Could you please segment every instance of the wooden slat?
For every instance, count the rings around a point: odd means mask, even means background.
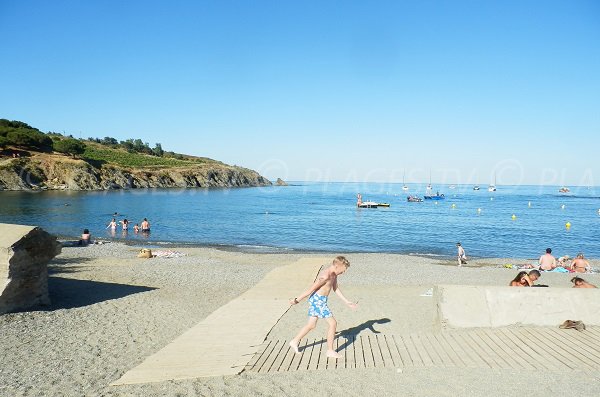
[[[571,369],[576,369],[578,364],[574,364],[570,359],[563,356],[562,354],[558,353],[554,350],[552,345],[548,343],[545,339],[545,334],[544,337],[540,337],[539,332],[532,332],[527,328],[521,328],[520,331],[526,336],[529,332],[529,337],[535,340],[538,345],[542,347],[543,352],[548,356],[553,358],[557,361]]]
[[[415,365],[412,362],[410,355],[406,347],[402,338],[396,338],[392,335],[391,341],[396,348],[398,355],[400,359],[400,365],[404,367],[411,366]],[[392,350],[394,348],[391,346]]]
[[[365,367],[370,368],[371,368],[375,367],[375,363],[373,358],[373,354],[371,350],[369,342],[367,338],[368,337],[359,336],[359,340],[361,341],[361,346],[362,348],[365,361]]]
[[[247,366],[247,368],[252,369],[255,367],[260,360],[265,355],[267,350],[273,341],[267,341],[267,343],[263,343],[257,352],[249,362]]]
[[[356,368],[355,359],[355,345],[354,341],[355,335],[349,335],[345,337],[343,342],[345,353],[345,368]]]
[[[379,341],[376,335],[367,335],[367,336],[372,354],[374,361],[374,367],[378,367],[381,368],[385,367],[385,365],[380,347],[378,343]]]
[[[593,350],[587,348],[585,344],[577,337],[574,338],[569,332],[568,336],[566,332],[559,332],[565,330],[554,329],[549,330],[549,334],[560,340],[571,349],[572,349],[574,354],[578,354],[584,357],[597,368],[600,368],[600,355],[595,353]]]
[[[390,343],[387,337],[383,333],[380,339],[380,343],[384,352],[384,360],[388,366],[397,367],[399,363],[399,357],[394,355],[394,351],[398,352],[397,351],[394,345],[394,350],[391,349]]]
[[[308,345],[309,352],[307,352],[308,356],[308,360],[306,363],[306,369],[309,370],[315,370],[317,367],[320,351],[321,345],[317,344],[317,340],[311,339]]]
[[[444,363],[441,357],[436,350],[429,339],[424,335],[416,335],[416,336],[426,352],[431,359],[434,366],[444,366]]]
[[[511,330],[506,330],[506,332],[521,342],[520,346],[522,346],[533,357],[535,357],[536,361],[543,365],[550,370],[556,370],[563,367],[562,363],[546,353],[543,348],[537,344],[537,339],[531,340],[527,336],[522,334],[519,330]]]
[[[464,351],[456,339],[449,335],[444,332],[437,336],[446,343],[452,350],[457,355],[454,357],[458,358],[457,362],[459,367],[461,362],[466,367],[472,368],[476,368],[477,366],[476,362],[468,353]]]
[[[446,350],[446,347],[442,345],[438,339],[432,334],[423,334],[424,337],[440,359],[441,361],[441,366],[452,367],[456,366],[454,362]]]
[[[481,355],[481,349],[478,348],[477,345],[472,342],[469,337],[467,340],[466,334],[462,335],[457,333],[453,333],[451,337],[459,344],[463,351],[464,351],[476,362],[478,366],[493,368],[492,362],[484,356]]]
[[[483,340],[479,334],[479,331],[475,330],[467,333],[471,340],[481,351],[484,357],[491,363],[493,367],[506,369],[510,369],[511,367],[506,361],[500,358],[493,349],[489,347],[487,343]]]
[[[502,360],[507,365],[502,368],[511,368],[520,367],[520,363],[514,358],[513,358],[511,353],[505,351],[502,344],[498,343],[497,338],[492,337],[482,329],[475,330],[475,332],[482,340],[487,345],[490,350],[498,360]]]
[[[547,340],[547,334],[545,334],[545,337],[538,339],[538,343],[543,343],[546,347],[549,353],[550,353],[556,357],[562,362],[573,369],[583,369],[594,370],[594,367],[589,365],[586,361],[581,359],[578,355],[574,355],[563,347],[563,341],[551,340]],[[525,328],[524,331],[527,332],[533,332],[530,328]]]
[[[299,346],[302,346],[299,350],[301,354],[299,359],[295,365],[296,371],[302,370],[306,370],[307,368],[310,355],[310,348],[308,347],[309,341],[310,340],[306,339],[305,340],[303,345],[300,341]]]
[[[489,336],[499,347],[504,355],[510,356],[515,363],[516,368],[517,367],[529,369],[541,369],[535,365],[535,360],[531,360],[528,355],[525,355],[523,351],[515,343],[515,342],[509,339],[502,333],[487,329],[481,330]]]
[[[448,366],[463,368],[465,365],[461,358],[458,355],[452,346],[439,334],[432,334],[430,337],[435,340],[441,351],[443,351],[442,355],[444,356],[443,359],[448,361]]]
[[[404,344],[405,347],[409,354],[412,364],[417,367],[421,367],[425,366],[425,365],[413,342],[412,341],[409,336],[405,337],[400,338]]]
[[[419,355],[422,361],[425,366],[433,366],[434,363],[432,359],[427,352],[424,347],[417,335],[410,335],[409,338]]]

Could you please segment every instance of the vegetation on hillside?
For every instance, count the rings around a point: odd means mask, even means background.
[[[121,141],[111,137],[80,139],[51,132],[45,133],[21,121],[12,121],[5,119],[0,119],[0,153],[3,148],[11,147],[26,151],[43,152],[50,152],[54,151],[66,154],[89,161],[112,164],[127,167],[171,167],[195,165],[205,163],[219,163],[211,159],[188,156],[163,150],[162,146],[159,142],[152,148],[140,139],[128,139]]]

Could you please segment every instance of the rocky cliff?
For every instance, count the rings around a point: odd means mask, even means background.
[[[270,186],[271,182],[252,170],[217,162],[180,167],[144,168],[127,168],[114,165],[96,165],[85,161],[54,154],[46,154],[15,158],[0,158],[0,190],[35,190],[39,189],[64,190],[100,190],[134,188],[165,188]]]

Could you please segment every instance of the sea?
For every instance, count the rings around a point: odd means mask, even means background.
[[[137,245],[210,246],[253,252],[280,252],[303,251],[340,253],[363,252],[396,253],[445,257],[452,258],[456,253],[456,242],[461,242],[470,257],[523,258],[537,259],[549,246],[557,257],[582,252],[588,257],[600,258],[600,187],[571,187],[571,193],[559,193],[559,186],[497,186],[497,191],[489,192],[486,185],[476,192],[471,185],[456,185],[453,190],[447,185],[434,185],[433,190],[445,194],[444,200],[407,203],[407,194],[423,196],[427,187],[423,184],[409,184],[409,191],[403,191],[400,183],[347,183],[291,182],[289,186],[281,186],[223,189],[142,189],[99,191],[74,191],[0,192],[0,222],[39,226],[63,239],[76,239],[86,227],[94,238]],[[105,228],[113,217],[131,221],[129,231],[113,230]],[[361,193],[364,201],[388,203],[390,207],[356,208],[356,193]],[[144,217],[151,223],[151,233],[133,233],[133,224],[140,224]]]

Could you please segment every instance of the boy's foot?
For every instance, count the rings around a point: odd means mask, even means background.
[[[332,350],[328,350],[326,354],[328,356],[326,357],[332,358],[339,359],[343,357],[342,355]]]
[[[300,354],[298,347],[298,343],[297,343],[293,340],[289,342],[289,346],[293,349],[296,354]]]

